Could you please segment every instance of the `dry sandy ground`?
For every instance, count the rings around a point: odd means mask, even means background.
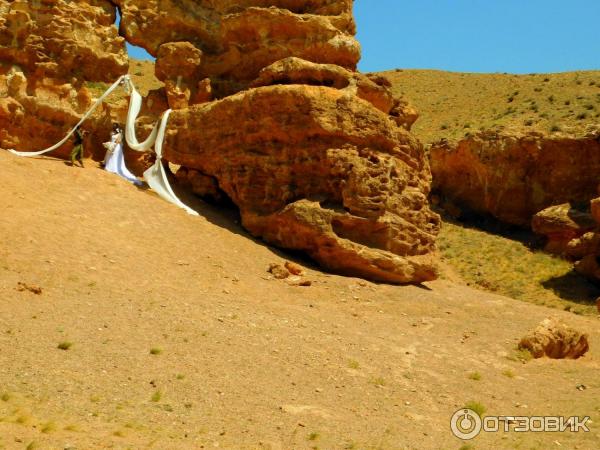
[[[267,264],[284,261],[287,256],[252,239],[227,217],[198,202],[203,218],[189,216],[147,191],[140,190],[88,163],[85,169],[72,168],[52,159],[20,159],[0,150],[0,448],[79,449],[111,448],[196,449],[201,448],[264,449],[457,449],[466,444],[451,435],[449,424],[451,414],[471,400],[482,403],[492,415],[591,415],[591,433],[503,433],[483,435],[471,442],[474,449],[596,449],[600,440],[600,320],[545,308],[439,281],[422,286],[394,287],[326,274],[308,266],[312,287],[294,287],[269,277]],[[591,352],[579,361],[540,360],[523,363],[509,359],[519,338],[551,314],[590,334]],[[19,283],[42,288],[41,295],[19,288]],[[56,347],[66,340],[73,344],[67,351]],[[479,371],[480,381],[468,376]]]

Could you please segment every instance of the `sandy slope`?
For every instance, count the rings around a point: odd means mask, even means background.
[[[309,267],[313,287],[294,287],[268,277],[267,264],[284,260],[284,255],[252,239],[226,217],[198,203],[203,218],[193,218],[150,194],[96,168],[76,169],[51,159],[20,159],[0,150],[0,444],[0,448],[69,448],[152,448],[159,449],[238,448],[304,449],[378,448],[457,449],[464,444],[449,433],[449,418],[468,401],[482,402],[490,414],[518,415],[541,414],[591,415],[594,421],[590,434],[497,434],[478,437],[473,448],[595,448],[600,438],[600,321],[488,294],[440,281],[421,287],[393,287],[325,274]],[[578,361],[534,361],[524,364],[508,359],[518,338],[548,315],[558,315],[572,325],[591,332],[591,354]],[[42,287],[42,295],[17,290],[19,282]],[[73,342],[68,351],[56,348],[59,341]],[[481,373],[480,381],[468,379],[472,371]],[[150,349],[159,348],[163,353],[152,355]]]

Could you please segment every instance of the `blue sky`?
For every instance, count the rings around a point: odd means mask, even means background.
[[[358,27],[358,37],[363,47],[363,58],[359,67],[365,72],[396,68],[427,68],[469,72],[507,72],[512,73],[553,72],[590,69],[600,69],[600,0],[355,0],[355,15]]]
[[[366,72],[397,68],[422,68],[469,72],[539,73],[591,69],[600,69],[600,0],[355,0],[355,15],[358,27],[358,38],[363,48],[363,57],[359,68]],[[138,58],[150,58],[144,50],[130,47],[130,54]]]

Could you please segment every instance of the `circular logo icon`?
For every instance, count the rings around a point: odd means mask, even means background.
[[[451,419],[451,430],[455,436],[463,440],[470,440],[476,437],[481,432],[482,426],[482,421],[479,415],[474,411],[470,409],[460,409],[454,413]]]

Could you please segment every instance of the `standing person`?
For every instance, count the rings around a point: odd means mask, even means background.
[[[107,153],[104,162],[106,171],[114,173],[131,182],[137,185],[141,185],[142,184],[135,175],[130,172],[125,165],[123,149],[123,134],[118,124],[114,124],[112,133],[111,134],[111,141],[104,144],[107,149]]]
[[[78,126],[74,132],[74,145],[70,155],[71,165],[74,166],[77,159],[83,169],[84,166],[83,161],[83,135]]]

